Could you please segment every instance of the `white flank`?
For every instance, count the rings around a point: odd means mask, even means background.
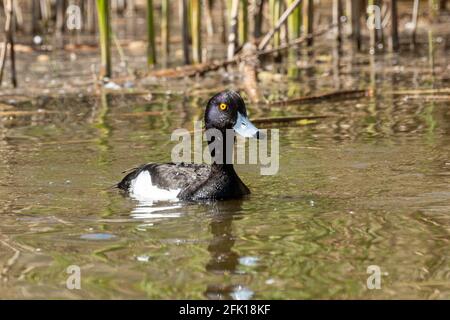
[[[157,187],[152,184],[151,176],[149,172],[145,170],[138,175],[135,179],[131,181],[130,192],[130,196],[138,200],[144,201],[161,200],[176,200],[177,196],[181,189],[166,190]]]

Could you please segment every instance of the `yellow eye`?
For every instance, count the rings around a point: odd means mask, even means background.
[[[220,110],[224,111],[228,108],[227,104],[223,103],[222,102],[219,106]]]

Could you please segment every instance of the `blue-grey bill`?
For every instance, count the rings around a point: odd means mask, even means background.
[[[259,136],[259,131],[250,121],[247,117],[238,112],[237,117],[236,123],[233,128],[235,132],[244,137],[254,138],[258,138]]]

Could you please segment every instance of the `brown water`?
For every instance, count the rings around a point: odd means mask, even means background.
[[[237,171],[253,193],[243,200],[199,204],[167,203],[142,204],[124,197],[109,187],[121,179],[123,170],[148,161],[170,161],[170,133],[177,128],[192,128],[192,121],[201,118],[205,101],[214,90],[235,85],[213,78],[162,83],[156,80],[145,87],[154,93],[150,102],[144,97],[116,95],[112,96],[63,95],[58,98],[40,97],[11,101],[18,109],[44,112],[18,116],[3,116],[0,120],[0,298],[183,298],[218,299],[401,298],[450,298],[449,230],[450,198],[450,114],[448,95],[439,98],[398,91],[407,89],[448,87],[448,61],[444,55],[435,61],[442,75],[431,75],[427,61],[416,56],[380,57],[371,65],[365,57],[346,57],[338,70],[328,63],[327,57],[315,56],[324,62],[300,71],[300,80],[288,80],[282,75],[261,83],[263,92],[271,98],[328,92],[338,89],[376,88],[374,97],[268,108],[263,105],[249,104],[250,118],[298,115],[327,115],[331,117],[307,125],[298,123],[280,127],[280,170],[275,176],[260,176],[258,166],[240,166]],[[81,290],[66,289],[67,269],[71,264],[81,267]],[[366,288],[369,265],[378,265],[383,273],[380,291]]]

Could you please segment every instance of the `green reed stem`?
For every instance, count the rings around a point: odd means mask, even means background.
[[[179,7],[180,25],[182,33],[182,41],[183,55],[185,65],[190,63],[189,50],[189,24],[187,0],[179,0]]]
[[[304,33],[308,34],[312,34],[314,31],[313,26],[314,28],[314,1],[312,0],[306,0],[303,6],[303,13],[304,11],[303,18],[303,27]],[[313,44],[313,39],[312,37],[307,39],[307,46],[312,46]]]
[[[261,36],[262,32],[264,9],[264,1],[262,0],[254,0],[255,2],[254,7],[255,5],[254,14],[253,12],[254,25],[253,36],[254,38],[258,38]]]
[[[301,4],[296,8],[294,10],[288,18],[288,34],[289,40],[292,40],[297,38],[300,37],[301,30],[302,14],[302,4]],[[292,4],[296,0],[287,0],[287,2],[288,6]]]
[[[271,24],[272,29],[280,18],[282,2],[281,0],[270,0],[269,3],[270,18],[272,19]],[[280,34],[278,30],[273,36],[273,45],[276,49],[280,44]]]
[[[248,29],[249,31],[248,22],[249,24],[248,17],[248,4],[249,6],[248,0],[241,0],[240,2],[239,17],[239,21],[238,25],[239,29],[239,43],[242,44],[248,41]]]
[[[399,43],[398,24],[398,20],[397,1],[395,0],[390,0],[391,21],[390,38],[389,44],[390,50],[394,51],[398,51],[399,49]]]
[[[155,34],[154,22],[153,5],[153,1],[151,0],[147,0],[147,42],[148,40],[147,47],[147,63],[148,67],[152,67],[156,62],[156,57]]]
[[[351,35],[356,46],[359,51],[361,48],[361,1],[359,0],[351,0]],[[394,2],[397,0],[390,0]]]
[[[201,0],[191,0],[190,6],[191,14],[191,23],[192,37],[193,63],[202,63],[201,32]]]
[[[434,52],[435,52],[434,48],[433,37],[433,32],[431,27],[428,32],[428,51],[430,67],[432,71],[432,74],[434,74],[434,69],[435,63]]]
[[[298,5],[288,18],[288,37],[289,41],[299,38],[301,33],[302,17],[302,4]],[[296,65],[296,62],[298,58],[298,48],[290,48],[288,56],[289,61],[288,76],[295,79],[298,75],[298,69]],[[289,7],[296,0],[287,0],[287,6]]]
[[[166,57],[164,58],[168,59],[169,54],[170,50],[170,7],[169,0],[162,0],[161,9],[161,38],[163,51]]]
[[[110,9],[108,0],[97,0],[98,23],[99,27],[100,37],[101,59],[101,64],[100,77],[111,77],[111,50],[110,21]]]

